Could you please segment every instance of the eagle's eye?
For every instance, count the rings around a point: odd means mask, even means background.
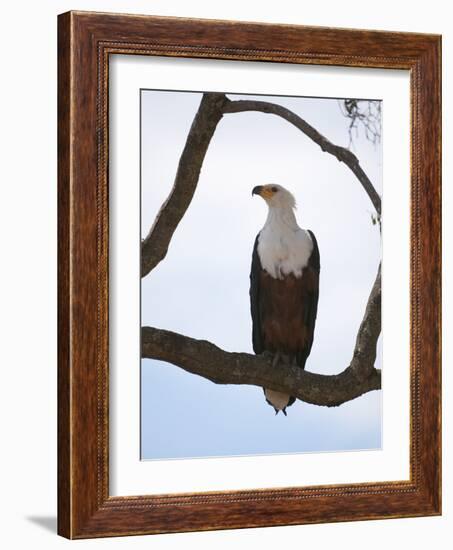
[[[278,191],[278,188],[274,186],[271,188],[271,190],[274,194],[275,193]]]

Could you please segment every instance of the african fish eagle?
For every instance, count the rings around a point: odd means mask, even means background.
[[[253,331],[253,348],[255,353],[272,355],[274,368],[281,362],[296,365],[303,369],[312,347],[317,311],[319,291],[320,257],[316,239],[312,231],[303,229],[298,226],[294,210],[296,206],[294,196],[282,186],[274,184],[253,187],[252,195],[258,195],[264,199],[269,208],[266,222],[256,238],[253,251],[250,279],[250,294]],[[273,407],[277,415],[281,409],[286,417],[286,408],[294,403],[294,397],[281,392],[263,388],[267,403]]]

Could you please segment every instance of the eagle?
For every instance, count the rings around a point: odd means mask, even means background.
[[[250,278],[250,304],[251,308],[253,349],[256,354],[264,354],[272,358],[272,364],[276,368],[280,362],[304,368],[312,347],[318,306],[320,266],[320,256],[317,241],[312,231],[303,229],[298,225],[294,211],[296,207],[295,197],[286,189],[277,183],[253,187],[252,196],[259,195],[268,205],[268,215],[265,223],[255,240],[252,258]],[[266,402],[274,408],[276,415],[281,410],[286,417],[286,408],[295,402],[295,397],[276,391],[263,388]]]

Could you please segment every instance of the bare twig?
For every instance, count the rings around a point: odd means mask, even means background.
[[[339,101],[341,111],[345,117],[349,119],[349,126],[348,130],[349,136],[349,148],[353,143],[353,130],[355,130],[355,134],[359,135],[359,129],[363,128],[366,139],[375,145],[381,140],[381,101],[377,100],[344,99]]]

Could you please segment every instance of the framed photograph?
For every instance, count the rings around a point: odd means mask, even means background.
[[[435,35],[79,12],[59,15],[58,195],[59,211],[58,532],[67,539],[434,515],[441,514],[440,237],[441,190],[440,77],[441,39]]]

